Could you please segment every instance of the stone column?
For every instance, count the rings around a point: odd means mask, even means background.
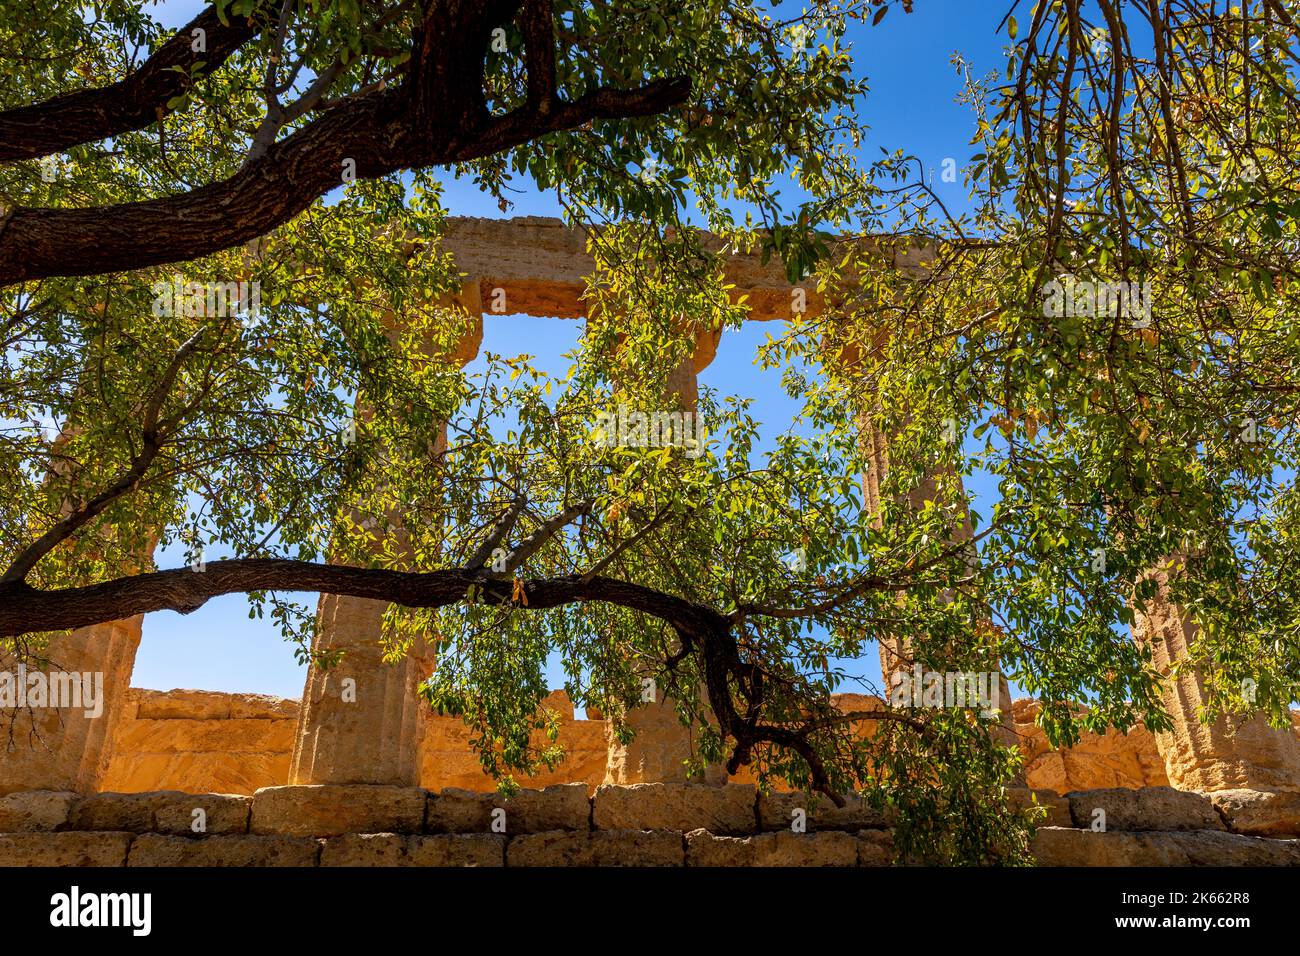
[[[880,515],[884,504],[882,490],[889,468],[889,436],[871,422],[866,413],[860,416],[864,444],[868,459],[868,467],[863,476],[864,504],[869,514]],[[905,636],[882,635],[878,641],[884,691],[887,696],[895,672],[902,668],[910,668],[913,663],[910,643]],[[996,736],[1003,747],[1019,746],[1019,738],[1016,732],[1009,683],[998,668],[1000,727]],[[938,478],[955,483],[959,494],[964,492],[960,475],[946,469],[940,474],[928,473],[918,485],[907,493],[907,503],[918,512],[927,500],[934,500],[938,494]],[[970,542],[973,536],[968,509],[963,505],[959,525],[953,530],[952,543]],[[847,356],[841,352],[841,360],[853,366],[858,360],[851,350]],[[1023,769],[1014,782],[1023,784]],[[976,560],[973,550],[969,560]]]
[[[140,640],[143,614],[126,619],[85,627],[56,636],[40,654],[41,664],[28,666],[23,674],[11,654],[0,657],[0,670],[12,675],[16,686],[19,676],[48,678],[52,672],[77,673],[84,687],[80,706],[65,708],[48,707],[51,697],[37,707],[29,699],[27,707],[0,710],[0,738],[4,747],[0,760],[0,794],[24,790],[55,790],[92,793],[98,790],[107,771],[115,729],[125,708],[134,661]]]
[[[613,735],[612,722],[607,728],[608,757],[605,784],[628,784],[658,782],[723,784],[727,782],[723,764],[709,765],[701,778],[689,778],[684,763],[692,754],[692,728],[681,725],[674,702],[656,687],[655,699],[627,712],[625,722],[636,734],[631,742],[623,744]],[[669,376],[667,392],[681,400],[682,410],[694,413],[698,410],[698,375],[714,358],[720,337],[720,330],[699,332],[693,356],[687,359]]]
[[[1169,677],[1173,663],[1185,659],[1199,632],[1195,620],[1169,599],[1167,570],[1161,569],[1151,573],[1159,581],[1160,591],[1146,606],[1136,609],[1133,636],[1141,646],[1150,647],[1156,668],[1167,677],[1162,690],[1163,703],[1174,724],[1172,730],[1154,735],[1171,784],[1181,790],[1212,791],[1239,789],[1300,791],[1300,741],[1293,731],[1271,728],[1263,717],[1225,716],[1208,725],[1199,719],[1198,710],[1206,696],[1202,676],[1194,669],[1185,670],[1177,679]]]
[[[431,661],[425,648],[414,648],[398,663],[384,663],[379,639],[387,602],[324,594],[319,603],[318,630],[314,651],[341,650],[345,653],[339,664],[331,668],[309,667],[290,772],[290,784],[361,783],[415,786],[419,781],[419,747],[426,729],[417,687],[431,672]]]
[[[290,770],[289,784],[361,783],[417,786],[420,773],[420,749],[429,716],[417,693],[418,685],[432,673],[433,660],[429,647],[420,639],[399,662],[384,663],[381,643],[382,618],[388,606],[385,601],[334,595],[321,595],[314,651],[343,651],[343,658],[334,668],[309,667]],[[449,300],[470,316],[470,331],[450,358],[464,366],[476,355],[482,340],[482,307],[478,280],[467,278],[461,292]]]
[[[24,684],[25,706],[0,707],[0,794],[24,790],[57,790],[90,793],[98,791],[107,772],[115,730],[126,707],[131,676],[142,633],[143,614],[123,619],[85,627],[54,635],[46,646],[21,665],[13,654],[0,651],[0,672],[9,676],[9,688],[17,696],[19,683]],[[67,688],[76,680],[72,703],[79,697],[81,706],[58,708],[49,693],[39,702],[33,697],[34,683],[52,689],[51,677]],[[119,570],[139,574],[151,568],[156,535],[131,546],[134,558]],[[68,477],[71,464],[56,457],[47,481]],[[69,424],[53,442],[55,450],[77,435],[78,427]],[[64,502],[63,515],[70,514],[71,504]]]

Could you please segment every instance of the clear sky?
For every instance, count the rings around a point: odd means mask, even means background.
[[[982,73],[1001,69],[1005,36],[994,33],[1011,0],[916,0],[912,15],[893,8],[877,27],[851,31],[856,71],[867,76],[872,90],[861,108],[872,133],[863,146],[864,163],[896,148],[915,155],[937,173],[946,157],[963,166],[974,149],[968,144],[975,126],[968,110],[955,101],[961,84],[949,58],[960,51]],[[259,693],[299,698],[306,673],[269,621],[249,620],[246,599],[234,595],[213,600],[194,614],[157,613],[147,616],[132,680],[133,686],[159,689],[188,688]],[[751,413],[775,432],[789,428],[798,404],[783,393],[778,371],[761,372],[752,365],[756,347],[774,327],[753,322],[740,331],[724,335],[715,360],[701,376],[701,383],[720,392],[754,397]],[[581,329],[578,322],[517,316],[489,316],[481,349],[507,355],[530,354],[537,365],[561,374],[569,363],[560,357],[575,346]],[[444,202],[453,214],[501,217],[494,199],[447,175]],[[519,180],[513,184],[521,191],[509,215],[559,215],[554,198]],[[167,26],[181,26],[207,5],[201,0],[162,0],[153,14]],[[944,184],[936,173],[933,184],[951,210],[965,207],[962,183]],[[990,488],[973,484],[978,512],[991,514]],[[159,553],[159,567],[174,567],[185,563],[181,553]],[[865,657],[867,673],[879,673],[873,648]],[[552,687],[562,686],[558,668],[552,671]]]

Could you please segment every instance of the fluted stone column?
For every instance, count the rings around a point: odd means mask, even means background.
[[[337,595],[321,595],[318,611],[318,625],[313,651],[343,651],[343,659],[329,670],[310,665],[305,687],[290,771],[290,784],[360,783],[418,786],[420,771],[420,750],[430,714],[418,695],[418,685],[432,673],[433,655],[424,640],[417,641],[399,662],[384,662],[381,643],[382,621],[388,602]],[[482,306],[478,280],[469,278],[451,302],[469,314],[470,330],[450,358],[464,366],[477,355],[482,339]]]
[[[1172,730],[1154,735],[1171,784],[1181,789],[1207,791],[1239,789],[1300,791],[1300,739],[1291,731],[1274,729],[1261,717],[1224,716],[1209,724],[1201,722],[1197,713],[1206,696],[1203,679],[1195,669],[1186,669],[1176,680],[1168,676],[1174,663],[1185,658],[1199,631],[1193,618],[1170,600],[1167,570],[1152,571],[1160,586],[1157,596],[1137,611],[1132,635],[1142,646],[1151,648],[1154,664],[1166,677],[1161,696],[1174,725]]]
[[[57,708],[50,697],[38,705],[28,696],[26,707],[0,708],[0,794],[24,790],[58,790],[92,794],[100,788],[109,764],[115,732],[127,705],[131,677],[142,633],[143,614],[59,633],[21,665],[14,655],[0,652],[0,671],[10,675],[10,686],[16,693],[18,681],[41,673],[47,686],[53,675],[67,687],[73,674],[79,677],[81,706]],[[119,570],[138,574],[150,568],[157,537],[151,536],[132,546],[133,561]],[[55,455],[47,481],[69,477],[72,459]],[[53,443],[55,451],[77,435],[78,427],[68,424]],[[63,502],[63,515],[71,513],[71,502]]]
[[[418,784],[420,744],[426,728],[417,688],[431,673],[432,662],[425,648],[413,648],[400,662],[384,663],[380,644],[381,624],[388,602],[324,594],[319,603],[317,650],[343,650],[343,659],[333,669],[310,666],[290,772],[290,784],[329,783],[363,783],[413,786]]]
[[[98,791],[107,770],[114,734],[125,708],[134,661],[140,640],[143,614],[126,619],[78,629],[55,637],[39,654],[42,666],[27,665],[26,674],[58,672],[88,676],[94,691],[93,706],[62,708],[36,706],[0,711],[0,739],[4,748],[0,756],[0,794],[24,790],[57,790],[90,793]],[[11,655],[0,656],[0,669],[18,677],[18,665]],[[83,692],[82,704],[88,704]]]
[[[888,436],[863,417],[863,440],[868,453],[868,468],[863,477],[864,500],[869,513],[880,515],[883,504],[882,487],[888,473]],[[905,636],[881,636],[878,642],[884,685],[887,691],[897,670],[911,667],[913,663],[910,643]],[[1017,746],[1019,739],[1015,729],[1009,683],[998,669],[1000,725],[999,742],[1006,747]],[[929,473],[918,486],[909,491],[907,497],[910,505],[919,511],[925,501],[937,498],[937,476]],[[968,509],[962,506],[960,524],[953,530],[952,543],[969,542],[973,536]],[[958,492],[962,491],[961,476],[949,471],[943,478],[956,483]]]
[[[692,754],[692,728],[684,726],[679,720],[675,704],[657,687],[654,701],[642,704],[626,713],[625,722],[634,732],[634,739],[625,745],[614,736],[612,722],[607,728],[608,753],[605,784],[628,784],[657,782],[722,784],[726,782],[725,766],[721,764],[709,765],[701,777],[689,778],[685,764]],[[714,358],[720,335],[720,330],[699,332],[694,353],[669,375],[667,392],[680,400],[683,411],[698,413],[698,375]]]
[[[879,526],[884,504],[882,491],[889,469],[889,436],[873,424],[868,409],[859,409],[863,446],[867,454],[867,468],[862,478],[864,506]],[[881,635],[878,641],[882,678],[886,695],[892,684],[892,677],[899,668],[910,668],[913,663],[910,642],[905,635]],[[1015,727],[1009,683],[998,668],[1000,727],[997,738],[1003,747],[1018,746],[1019,740]],[[959,493],[963,491],[960,475],[946,469],[941,474],[926,474],[918,485],[907,492],[906,498],[910,507],[919,511],[926,501],[936,499],[939,477],[955,482]],[[861,346],[856,343],[845,343],[828,338],[824,344],[833,362],[841,366],[847,374],[852,374],[861,361]],[[963,504],[959,523],[952,533],[952,543],[970,542],[973,536],[968,510]],[[886,347],[890,337],[889,329],[879,329],[873,333],[869,347],[878,350]],[[1023,783],[1024,773],[1022,768],[1014,782]],[[972,550],[970,560],[976,560]]]

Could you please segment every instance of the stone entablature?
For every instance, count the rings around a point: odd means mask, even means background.
[[[890,817],[856,800],[839,809],[801,794],[762,794],[750,785],[656,784],[599,787],[592,795],[582,783],[525,790],[508,799],[496,794],[367,785],[321,785],[265,788],[251,796],[168,792],[80,796],[66,792],[29,791],[0,798],[0,866],[516,866],[885,866],[897,863]],[[1300,799],[1293,795],[1205,795],[1164,788],[1072,792],[1064,798],[1047,791],[1011,790],[1012,805],[1039,804],[1048,812],[1031,845],[1040,864],[1069,866],[1146,865],[1300,865],[1300,840],[1289,838],[1300,832]],[[796,809],[805,809],[806,830],[791,828]],[[1094,830],[1098,808],[1106,811],[1106,830]]]

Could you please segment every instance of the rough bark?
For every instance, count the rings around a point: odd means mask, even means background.
[[[223,25],[214,6],[210,6],[177,32],[137,69],[119,82],[104,87],[73,92],[39,103],[0,112],[0,163],[28,160],[149,126],[171,111],[166,104],[192,87],[194,81],[217,71],[230,55],[260,33],[265,23],[248,18],[232,17]],[[193,30],[204,30],[205,52],[193,50]]]
[[[43,631],[70,629],[161,610],[191,613],[215,596],[259,590],[319,592],[382,600],[410,607],[441,607],[464,599],[472,585],[482,589],[475,599],[494,604],[511,603],[513,583],[458,569],[423,572],[408,572],[276,559],[236,559],[209,563],[202,572],[184,568],[126,577],[82,587],[47,590],[36,589],[21,581],[0,586],[0,637]],[[577,575],[525,582],[526,608],[546,609],[581,600],[602,600],[655,615],[676,627],[694,632],[704,629],[730,628],[726,618],[707,608],[636,584],[598,576],[584,581]]]
[[[347,100],[271,146],[229,178],[182,194],[133,203],[84,209],[14,208],[0,212],[0,287],[55,276],[94,275],[186,261],[240,245],[288,222],[321,196],[343,184],[344,160],[353,161],[356,179],[374,179],[397,171],[469,161],[517,146],[549,133],[574,129],[593,121],[655,115],[683,102],[692,88],[688,78],[667,78],[633,89],[602,88],[569,102],[552,93],[537,101],[537,85],[525,105],[500,117],[490,114],[483,92],[485,57],[494,25],[508,21],[521,5],[517,2],[483,4],[446,1],[429,3],[414,37],[410,72],[399,86]],[[534,39],[528,61],[546,77],[548,59],[537,52],[536,23],[530,20]]]

